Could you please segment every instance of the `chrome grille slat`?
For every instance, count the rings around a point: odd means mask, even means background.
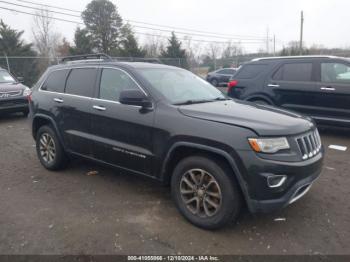
[[[317,129],[313,131],[300,136],[296,137],[296,142],[299,148],[303,160],[306,160],[313,157],[319,153],[321,149],[321,140]]]

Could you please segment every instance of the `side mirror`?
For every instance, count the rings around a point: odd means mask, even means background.
[[[17,77],[17,80],[20,82],[18,83],[23,83],[24,81],[24,77]]]
[[[152,103],[149,99],[141,90],[137,89],[131,89],[129,90],[125,90],[121,91],[119,99],[119,102],[122,104],[129,105],[140,106],[143,108],[150,108],[152,107]]]

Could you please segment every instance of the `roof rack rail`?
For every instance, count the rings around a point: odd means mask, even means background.
[[[295,59],[312,58],[339,58],[335,56],[323,55],[304,55],[302,56],[284,56],[266,57],[257,58],[250,60],[253,61],[271,60],[278,59]]]
[[[61,58],[60,63],[70,62],[77,61],[92,60],[99,59],[97,60],[107,61],[105,60],[109,61],[113,60],[112,57],[111,57],[107,55],[102,53],[97,53],[99,54],[91,54],[81,55],[69,56]]]

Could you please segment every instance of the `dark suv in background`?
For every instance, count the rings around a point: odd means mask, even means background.
[[[326,56],[302,56],[298,57],[283,57],[261,58],[253,60],[245,64],[238,70],[237,74],[233,77],[228,85],[228,96],[235,98],[254,102],[259,104],[270,105],[281,107],[302,113],[311,117],[321,124],[326,124],[346,126],[350,126],[350,60],[345,58]]]
[[[232,76],[236,73],[237,69],[233,68],[224,68],[208,73],[206,79],[209,82],[214,86],[217,87],[225,85],[227,85],[227,84]]]
[[[22,84],[12,75],[4,69],[0,68],[0,113],[9,113],[22,112],[26,116],[28,115],[29,111],[27,96],[30,94],[30,89]]]
[[[251,212],[266,212],[287,206],[302,197],[310,188],[322,170],[323,150],[317,129],[311,120],[300,115],[273,108],[233,101],[204,80],[188,71],[175,67],[146,63],[125,63],[113,61],[107,57],[100,61],[84,61],[66,62],[49,68],[34,87],[30,99],[32,130],[38,157],[42,165],[51,171],[63,168],[70,156],[77,156],[158,180],[171,186],[172,196],[179,211],[190,221],[197,226],[209,229],[218,228],[237,218],[241,206],[245,204]]]

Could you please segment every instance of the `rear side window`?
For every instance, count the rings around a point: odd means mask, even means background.
[[[69,70],[58,70],[50,73],[43,86],[42,87],[43,90],[54,92],[63,93],[67,76],[69,72]]]
[[[237,73],[235,77],[237,78],[244,79],[252,79],[256,77],[266,69],[267,65],[261,64],[246,64],[248,65],[243,65],[242,67]]]
[[[289,64],[285,64],[280,67],[273,76],[272,80],[293,81],[311,81],[312,79],[312,63],[291,63]]]
[[[97,69],[93,68],[83,68],[79,69],[73,69],[69,75],[67,80],[66,89],[66,93],[76,95],[88,97],[92,97],[93,95],[96,77],[97,73]]]
[[[323,82],[330,83],[342,83],[346,84],[350,83],[350,66],[345,64],[339,63],[321,63],[321,81]]]

